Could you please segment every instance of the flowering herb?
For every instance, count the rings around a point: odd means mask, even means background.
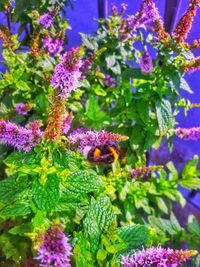
[[[46,232],[43,238],[43,244],[39,247],[38,252],[38,256],[35,258],[40,261],[40,266],[45,267],[49,266],[56,267],[71,267],[71,262],[70,257],[72,253],[72,247],[67,236],[62,232],[62,228],[61,226],[56,224],[57,225],[52,225]]]
[[[50,35],[46,35],[43,40],[43,49],[47,49],[48,52],[53,56],[60,54],[60,52],[61,52],[63,48],[63,44],[64,42],[63,38],[51,38],[51,36]]]
[[[196,255],[198,251],[180,250],[174,250],[169,248],[155,247],[151,247],[147,249],[144,249],[141,251],[135,253],[130,256],[123,256],[122,258],[122,262],[124,267],[149,267],[156,266],[154,267],[169,266],[178,267],[185,262],[191,257]]]
[[[49,12],[44,14],[38,19],[38,23],[44,27],[46,29],[47,29],[52,25],[53,21],[53,13],[51,12]]]
[[[176,130],[176,134],[180,139],[187,140],[199,140],[200,138],[200,127],[194,127],[192,128],[177,128]]]
[[[4,121],[0,121],[0,141],[4,143],[12,146],[17,149],[27,152],[38,143],[43,135],[39,128],[34,129],[22,127],[17,126],[15,123],[8,122]]]
[[[99,132],[90,130],[91,131],[85,131],[81,129],[77,129],[68,136],[68,138],[69,142],[73,145],[78,145],[78,148],[80,152],[83,152],[86,147],[89,146],[95,146],[102,145],[108,143],[113,143],[117,144],[122,141],[126,140],[129,138],[127,136],[119,135],[121,134],[112,133],[104,131]]]
[[[131,169],[129,172],[131,173],[132,178],[143,177],[146,175],[148,175],[150,173],[163,167],[164,166],[149,166],[147,167],[139,167],[135,169]]]
[[[73,49],[66,53],[62,58],[60,63],[55,67],[53,75],[51,81],[51,83],[54,89],[58,89],[60,91],[59,92],[58,96],[62,98],[68,98],[69,94],[77,88],[79,80],[81,76],[81,74],[80,69],[82,65],[82,61],[80,59],[80,49],[78,48],[73,48]]]
[[[195,16],[197,12],[197,10],[200,5],[200,1],[198,0],[190,0],[189,3],[189,7],[187,11],[180,20],[176,27],[176,28],[173,34],[174,39],[178,42],[176,43],[180,43],[185,41],[192,27],[193,21]]]

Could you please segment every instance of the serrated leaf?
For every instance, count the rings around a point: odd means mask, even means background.
[[[46,182],[43,186],[40,182],[39,179],[35,179],[33,182],[32,189],[32,193],[35,201],[39,209],[43,210],[50,211],[55,207],[59,200],[60,195],[59,194],[59,179],[57,175],[55,174],[51,174],[47,176],[47,178]]]
[[[156,197],[156,202],[158,206],[158,207],[163,213],[168,214],[168,208],[164,201],[161,197]]]
[[[79,171],[73,173],[66,178],[65,189],[67,194],[78,194],[87,193],[99,190],[102,185],[102,183],[98,175],[84,171]]]
[[[16,151],[12,153],[4,160],[4,163],[9,166],[12,165],[21,166],[23,164],[29,164],[34,162],[35,155],[34,152],[30,151],[26,153],[18,152],[20,151]]]
[[[156,111],[157,119],[159,127],[161,137],[167,133],[169,129],[173,128],[173,126],[174,122],[172,113],[171,104],[167,99],[157,99],[156,104]]]
[[[190,215],[188,221],[189,221],[188,225],[188,229],[190,232],[191,233],[195,234],[196,236],[200,238],[200,226],[197,219],[192,215]]]
[[[92,250],[96,251],[98,247],[99,239],[102,233],[107,231],[108,229],[111,225],[115,217],[113,212],[112,207],[110,200],[107,196],[101,195],[97,198],[98,199],[92,201],[91,205],[88,209],[86,216],[84,220],[84,225],[85,231],[88,235],[90,239],[90,241],[92,245]]]
[[[24,179],[23,181],[19,180],[17,180],[15,176],[12,176],[8,178],[0,181],[0,200],[5,201],[11,201],[16,199],[20,193],[22,193],[24,189],[25,191],[26,185],[26,180]]]
[[[122,227],[118,230],[118,234],[123,241],[127,246],[127,247],[124,252],[126,251],[126,252],[133,249],[137,249],[141,247],[141,246],[145,246],[146,243],[148,239],[148,235],[149,235],[147,227],[146,227],[143,225],[129,225]]]
[[[24,216],[31,213],[31,211],[29,207],[28,203],[16,203],[18,204],[11,205],[6,207],[0,211],[0,216]]]

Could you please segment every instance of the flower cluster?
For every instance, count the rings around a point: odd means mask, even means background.
[[[185,41],[191,29],[194,18],[197,12],[197,10],[200,4],[200,0],[190,0],[189,4],[189,8],[180,20],[175,30],[173,35],[175,40],[179,43]]]
[[[38,23],[43,26],[43,27],[47,29],[52,25],[53,21],[53,12],[49,12],[47,13],[46,13],[43,15],[38,19]]]
[[[70,244],[67,236],[62,232],[62,228],[60,225],[56,224],[57,225],[53,225],[48,229],[43,238],[43,244],[39,247],[38,252],[38,256],[35,258],[41,262],[40,266],[45,267],[49,266],[54,267],[69,267],[71,266],[70,259],[72,248]]]
[[[161,168],[163,167],[159,165],[157,166],[139,167],[135,169],[133,169],[129,171],[131,174],[132,178],[142,177],[152,172]]]
[[[177,128],[176,130],[176,134],[180,139],[187,140],[199,140],[200,138],[200,127],[194,127],[192,128]]]
[[[143,0],[143,2],[140,11],[138,12],[134,15],[129,17],[127,21],[128,22],[128,26],[132,29],[132,31],[137,29],[138,28],[147,24],[148,23],[153,22],[160,19],[160,16],[157,8],[155,4],[152,0]]]
[[[54,56],[58,54],[60,54],[60,52],[61,52],[63,48],[63,44],[64,42],[63,38],[50,38],[52,37],[48,34],[44,37],[43,42],[43,49],[47,49],[50,54]]]
[[[21,127],[18,126],[14,123],[4,121],[0,121],[0,142],[10,145],[17,149],[27,152],[38,143],[43,135],[44,134],[40,131],[39,127],[33,129],[30,125],[29,128]]]
[[[153,71],[153,64],[151,56],[148,52],[147,52],[143,54],[140,59],[140,67],[142,72],[145,73],[152,73]]]
[[[151,266],[158,267],[177,267],[181,266],[181,264],[185,262],[191,257],[196,255],[198,251],[180,250],[175,250],[168,248],[156,247],[152,247],[135,253],[130,256],[123,256],[122,259],[122,263],[124,267],[153,267]]]
[[[106,74],[103,76],[105,76],[103,80],[104,85],[111,88],[115,88],[116,87],[116,83],[115,79],[110,76],[111,75]]]
[[[51,81],[51,83],[54,89],[59,89],[59,93],[58,95],[62,98],[68,98],[69,94],[77,88],[79,80],[81,76],[80,68],[82,64],[82,62],[80,59],[80,49],[78,48],[73,48],[63,56],[60,63],[55,67],[53,75]]]
[[[189,60],[184,63],[183,70],[185,72],[192,72],[196,71],[200,69],[200,57],[197,57],[191,60]]]
[[[20,115],[25,115],[31,110],[32,106],[30,104],[20,103],[21,104],[17,104],[15,108],[15,111]]]
[[[112,143],[117,144],[121,141],[127,140],[128,138],[129,137],[125,136],[119,134],[102,131],[101,132],[89,130],[90,131],[85,131],[81,129],[77,129],[68,136],[68,138],[69,142],[73,145],[78,145],[78,150],[81,152],[83,152],[86,147],[89,146],[94,146],[103,145],[107,143]]]
[[[65,99],[62,99],[55,97],[51,99],[51,105],[49,109],[49,118],[46,129],[45,130],[45,138],[48,140],[55,141],[59,139],[63,132],[64,122],[66,118],[66,110],[65,103],[66,105]]]

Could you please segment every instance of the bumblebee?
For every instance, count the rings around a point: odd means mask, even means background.
[[[107,143],[103,145],[91,146],[86,146],[83,153],[85,157],[89,162],[98,164],[100,163],[111,164],[117,160],[119,156],[119,150],[120,152],[119,146],[114,143]]]

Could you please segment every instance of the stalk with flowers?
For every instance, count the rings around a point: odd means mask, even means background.
[[[4,166],[0,183],[0,209],[1,233],[0,238],[1,252],[0,261],[3,266],[53,266],[60,267],[75,266],[80,267],[109,266],[181,266],[187,262],[192,266],[198,266],[199,227],[197,219],[193,216],[188,217],[188,224],[184,229],[173,212],[173,203],[178,202],[184,207],[185,201],[177,186],[181,186],[190,189],[196,189],[200,187],[197,156],[189,160],[179,174],[171,161],[165,166],[149,164],[149,152],[151,147],[158,147],[163,137],[169,140],[175,135],[186,140],[199,138],[198,127],[186,129],[176,127],[176,115],[180,104],[188,108],[193,106],[180,97],[179,88],[188,89],[184,84],[184,72],[198,69],[198,58],[190,60],[186,55],[195,44],[189,45],[185,40],[191,27],[191,22],[199,5],[199,1],[191,0],[189,8],[172,35],[166,33],[160,15],[153,0],[143,0],[140,10],[134,15],[126,17],[125,12],[128,7],[123,3],[120,11],[113,5],[111,17],[104,21],[100,21],[101,26],[94,38],[82,34],[83,46],[64,51],[64,32],[60,35],[58,26],[67,25],[59,19],[57,6],[51,7],[39,17],[36,11],[30,13],[33,25],[32,39],[30,43],[30,51],[17,53],[21,44],[5,28],[0,32],[5,48],[3,52],[4,59],[9,68],[0,79],[1,101],[4,111],[0,124],[0,140],[6,152],[3,161]],[[143,51],[139,51],[135,46],[136,42],[142,43]],[[156,50],[156,55],[152,57],[150,46]]]

